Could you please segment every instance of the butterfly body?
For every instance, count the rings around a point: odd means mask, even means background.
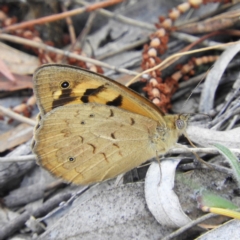
[[[33,150],[40,164],[55,175],[69,182],[80,184],[89,184],[112,178],[130,170],[158,154],[165,153],[177,142],[179,136],[185,131],[185,127],[179,129],[175,123],[179,120],[186,122],[186,118],[178,115],[163,115],[154,105],[133,91],[100,75],[95,74],[82,69],[59,65],[47,65],[39,68],[34,77],[34,89],[40,110],[40,117],[35,132],[33,146]]]

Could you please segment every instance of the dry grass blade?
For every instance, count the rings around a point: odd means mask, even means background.
[[[157,69],[159,70],[163,70],[168,63],[173,60],[175,61],[181,57],[187,55],[188,55],[205,51],[207,51],[215,49],[222,49],[222,47],[226,47],[225,48],[229,46],[238,44],[240,42],[238,41],[236,42],[232,42],[224,44],[220,44],[215,46],[208,47],[195,50],[189,51],[187,52],[174,54],[169,57],[156,66],[152,68],[148,68],[150,69],[144,71],[140,73],[129,81],[127,85],[128,86],[135,82],[138,78],[142,77],[143,75],[153,71]]]

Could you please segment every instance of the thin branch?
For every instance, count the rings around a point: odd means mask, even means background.
[[[178,236],[187,230],[200,223],[213,217],[219,216],[218,215],[211,213],[198,218],[197,219],[192,221],[188,224],[187,224],[184,226],[180,228],[176,231],[175,231],[167,236],[161,239],[164,240],[169,240],[173,238]]]
[[[196,153],[211,154],[215,155],[219,154],[219,151],[215,148],[190,148],[190,150],[187,148],[175,148],[168,151],[167,154],[182,154],[194,152]],[[36,160],[36,159],[35,155],[27,155],[25,156],[7,157],[2,157],[0,158],[0,162],[9,162],[26,161],[32,161]],[[230,148],[231,151],[235,153],[240,153],[240,149],[236,149]]]
[[[137,72],[131,71],[123,68],[119,68],[100,61],[90,58],[66,51],[46,45],[43,43],[34,41],[19,37],[6,34],[0,34],[0,39],[8,41],[13,42],[20,44],[27,45],[36,48],[41,49],[48,52],[53,52],[57,54],[63,55],[68,57],[87,62],[91,63],[95,65],[107,68],[112,70],[116,72],[126,73],[127,74],[134,76],[138,74]]]
[[[85,26],[81,32],[78,37],[79,47],[82,48],[83,48],[86,41],[88,35],[91,30],[93,23],[96,17],[96,12],[92,12],[89,16],[85,25]]]
[[[192,43],[195,42],[199,41],[200,39],[200,37],[197,37],[186,33],[176,32],[172,32],[171,35],[172,36],[180,40]],[[212,46],[219,45],[220,43],[215,41],[205,40],[200,43],[200,44],[204,46]]]
[[[2,114],[7,116],[18,121],[29,124],[30,125],[34,126],[36,125],[36,121],[29,118],[23,116],[17,113],[16,113],[9,109],[2,106],[0,106],[0,111]]]
[[[119,14],[113,13],[107,10],[104,9],[100,9],[96,11],[103,15],[107,17],[115,19],[126,24],[132,25],[138,27],[144,28],[152,31],[156,31],[156,27],[152,24],[150,24],[135,20],[124,16]],[[74,1],[85,6],[88,6],[89,4],[88,2],[80,0],[76,0]]]
[[[4,157],[0,157],[0,162],[3,163],[18,162],[34,161],[36,160],[36,156],[32,154],[33,155],[18,156]]]
[[[219,152],[216,148],[188,148],[190,149],[186,148],[187,149],[183,148],[175,148],[170,150],[169,149],[168,154],[179,154],[190,153],[191,150],[191,152],[207,154],[211,154],[215,155],[220,153]],[[235,153],[240,153],[240,149],[230,148],[230,152],[231,151]]]
[[[72,44],[75,44],[76,40],[75,30],[73,24],[72,18],[68,16],[66,19],[66,23],[68,27],[69,34],[71,41]],[[63,12],[67,12],[67,8],[64,2],[61,4],[62,10]]]
[[[28,27],[31,27],[35,25],[38,25],[47,23],[60,20],[69,17],[76,15],[81,14],[84,12],[88,12],[96,10],[96,9],[105,7],[116,4],[123,1],[124,0],[113,0],[109,1],[104,1],[99,3],[95,3],[88,6],[87,7],[79,8],[65,12],[45,17],[16,24],[6,27],[1,30],[0,29],[0,33],[12,31]]]
[[[98,61],[99,60],[102,60],[109,57],[116,55],[123,52],[128,51],[134,48],[141,46],[149,40],[149,38],[143,38],[145,39],[141,39],[137,41],[121,47],[118,49],[114,51],[110,52],[108,52],[99,56],[97,56]]]
[[[40,207],[34,210],[29,209],[17,217],[10,221],[5,225],[0,227],[0,239],[5,239],[12,235],[15,232],[22,228],[28,219],[32,216],[36,218],[38,218],[45,215],[53,209],[59,206],[60,203],[68,201],[72,196],[72,194],[70,193],[59,193],[59,194],[53,197],[47,201],[43,203]]]

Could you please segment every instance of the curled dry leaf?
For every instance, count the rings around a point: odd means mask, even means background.
[[[9,46],[1,42],[0,41],[0,45],[1,57],[0,55],[1,60],[5,63],[11,72],[14,73],[22,75],[27,74],[32,74],[39,65],[39,60],[35,57],[28,54],[24,53]]]
[[[187,130],[187,133],[190,139],[201,146],[208,147],[215,143],[219,143],[229,148],[239,148],[240,144],[240,128],[236,128],[231,130],[225,131],[219,131],[208,129],[198,127],[194,126],[189,126]]]
[[[20,124],[16,127],[0,135],[0,152],[3,152],[10,149],[15,147],[27,141],[32,138],[33,128],[34,127],[30,126],[26,123],[21,123],[23,124]]]
[[[13,82],[17,81],[15,79],[15,78],[4,62],[4,60],[3,62],[0,58],[0,70],[3,75],[9,80]]]
[[[240,43],[231,46],[227,48],[217,61],[215,63],[213,67],[209,73],[205,81],[203,90],[201,95],[199,107],[199,112],[206,113],[207,113],[213,108],[214,104],[214,97],[222,76],[225,70],[229,63],[235,55],[239,52],[240,48]]]
[[[13,75],[16,80],[15,82],[9,81],[8,78],[1,73],[0,74],[0,87],[1,91],[17,91],[23,89],[32,88],[32,77],[24,75],[13,74]]]
[[[183,226],[190,222],[191,220],[184,212],[181,207],[179,200],[177,196],[172,189],[174,188],[174,184],[175,172],[177,166],[181,159],[177,159],[171,158],[166,161],[162,161],[160,167],[161,165],[161,172],[158,162],[153,162],[149,168],[146,176],[145,183],[145,196],[148,207],[150,211],[158,222],[162,225],[168,226],[174,228]]]

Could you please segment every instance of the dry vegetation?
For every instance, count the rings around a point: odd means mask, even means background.
[[[180,4],[176,1],[140,0],[122,1],[118,0],[84,2],[80,0],[64,1],[16,1],[0,1],[0,88],[1,92],[0,107],[0,195],[1,199],[0,220],[0,239],[12,239],[17,236],[21,239],[90,239],[94,237],[98,239],[168,239],[175,237],[171,234],[177,227],[182,227],[183,223],[170,227],[162,222],[158,223],[149,210],[149,200],[144,197],[144,182],[147,165],[126,174],[123,181],[117,187],[114,180],[102,183],[92,187],[75,186],[61,182],[37,165],[30,146],[36,115],[38,111],[32,89],[32,74],[41,64],[56,63],[73,65],[103,74],[123,84],[128,84],[131,79],[136,81],[129,86],[144,95],[165,113],[193,113],[188,133],[189,137],[199,148],[191,150],[197,153],[213,167],[201,166],[193,160],[194,155],[184,148],[173,149],[169,154],[182,160],[178,167],[180,173],[176,180],[175,190],[180,200],[179,208],[187,214],[189,219],[196,219],[204,214],[201,209],[204,204],[202,190],[221,196],[239,206],[239,187],[229,166],[212,144],[221,143],[238,155],[240,146],[239,115],[240,82],[238,53],[240,49],[239,36],[239,1],[209,1],[193,0]],[[230,219],[225,217],[215,217],[197,226],[200,221],[190,222],[188,228],[176,233],[178,239],[192,239]],[[233,234],[235,229],[239,229],[239,222],[232,222],[227,228]],[[172,202],[171,193],[162,196],[168,202]],[[159,191],[153,188],[149,193]],[[181,138],[183,144],[189,143]],[[166,171],[163,165],[161,171]]]

